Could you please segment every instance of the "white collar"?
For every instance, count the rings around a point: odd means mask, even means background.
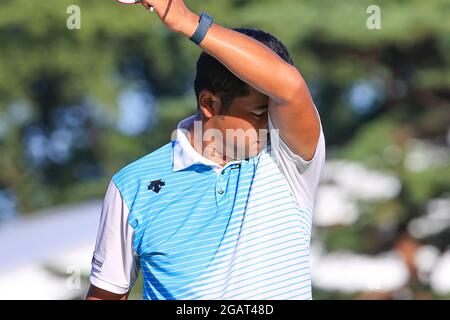
[[[204,164],[212,167],[216,172],[220,172],[222,168],[219,164],[203,156],[196,151],[189,141],[186,135],[186,131],[188,127],[195,119],[196,115],[193,115],[181,121],[178,125],[176,131],[176,135],[173,148],[173,171],[177,171],[182,170],[194,164]]]

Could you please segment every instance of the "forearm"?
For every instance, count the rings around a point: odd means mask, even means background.
[[[267,95],[277,102],[282,103],[294,98],[304,85],[303,80],[297,69],[286,62],[270,49],[258,41],[245,35],[214,23],[201,43],[200,47],[209,54],[213,56],[225,66],[239,78],[261,92]],[[198,15],[191,13],[188,18],[188,22],[180,33],[188,37],[192,36],[198,24]]]

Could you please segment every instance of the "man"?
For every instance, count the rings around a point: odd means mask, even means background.
[[[201,19],[186,7],[184,1],[158,0],[145,0],[143,4],[148,9],[152,7],[167,27],[197,43],[203,51],[198,61],[195,88],[198,106],[197,113],[179,123],[173,141],[125,167],[113,176],[105,198],[93,260],[88,299],[126,299],[141,268],[144,284],[143,299],[312,299],[309,248],[314,198],[325,156],[325,144],[319,117],[304,80],[295,67],[284,45],[268,33],[252,29],[228,29],[212,22],[209,16],[202,14]]]

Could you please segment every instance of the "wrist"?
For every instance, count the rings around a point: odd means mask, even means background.
[[[189,38],[194,34],[197,28],[199,21],[199,15],[198,15],[193,12],[189,10],[185,17],[185,22],[182,26],[178,32],[184,35]]]

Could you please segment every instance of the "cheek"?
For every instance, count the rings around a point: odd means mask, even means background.
[[[254,142],[252,141],[258,139],[258,134],[259,130],[258,123],[255,119],[239,119],[241,120],[236,123],[235,129],[239,130],[241,130],[237,132],[242,132],[242,130],[244,131],[246,136],[251,140],[250,142]]]
[[[257,130],[257,122],[255,122],[255,119],[240,117],[228,117],[228,119],[222,123],[222,129],[225,130],[227,129],[232,130],[245,130],[243,131],[252,130]]]
[[[239,124],[235,127],[242,129],[247,132],[252,133],[250,134],[255,135],[261,139],[266,139],[263,137],[259,137],[261,135],[267,135],[268,129],[268,122],[267,117],[250,117],[250,118],[239,122]]]
[[[255,119],[239,119],[237,125],[236,123],[236,128],[241,129],[245,130],[243,131],[250,130],[254,130],[257,128],[256,124]]]

